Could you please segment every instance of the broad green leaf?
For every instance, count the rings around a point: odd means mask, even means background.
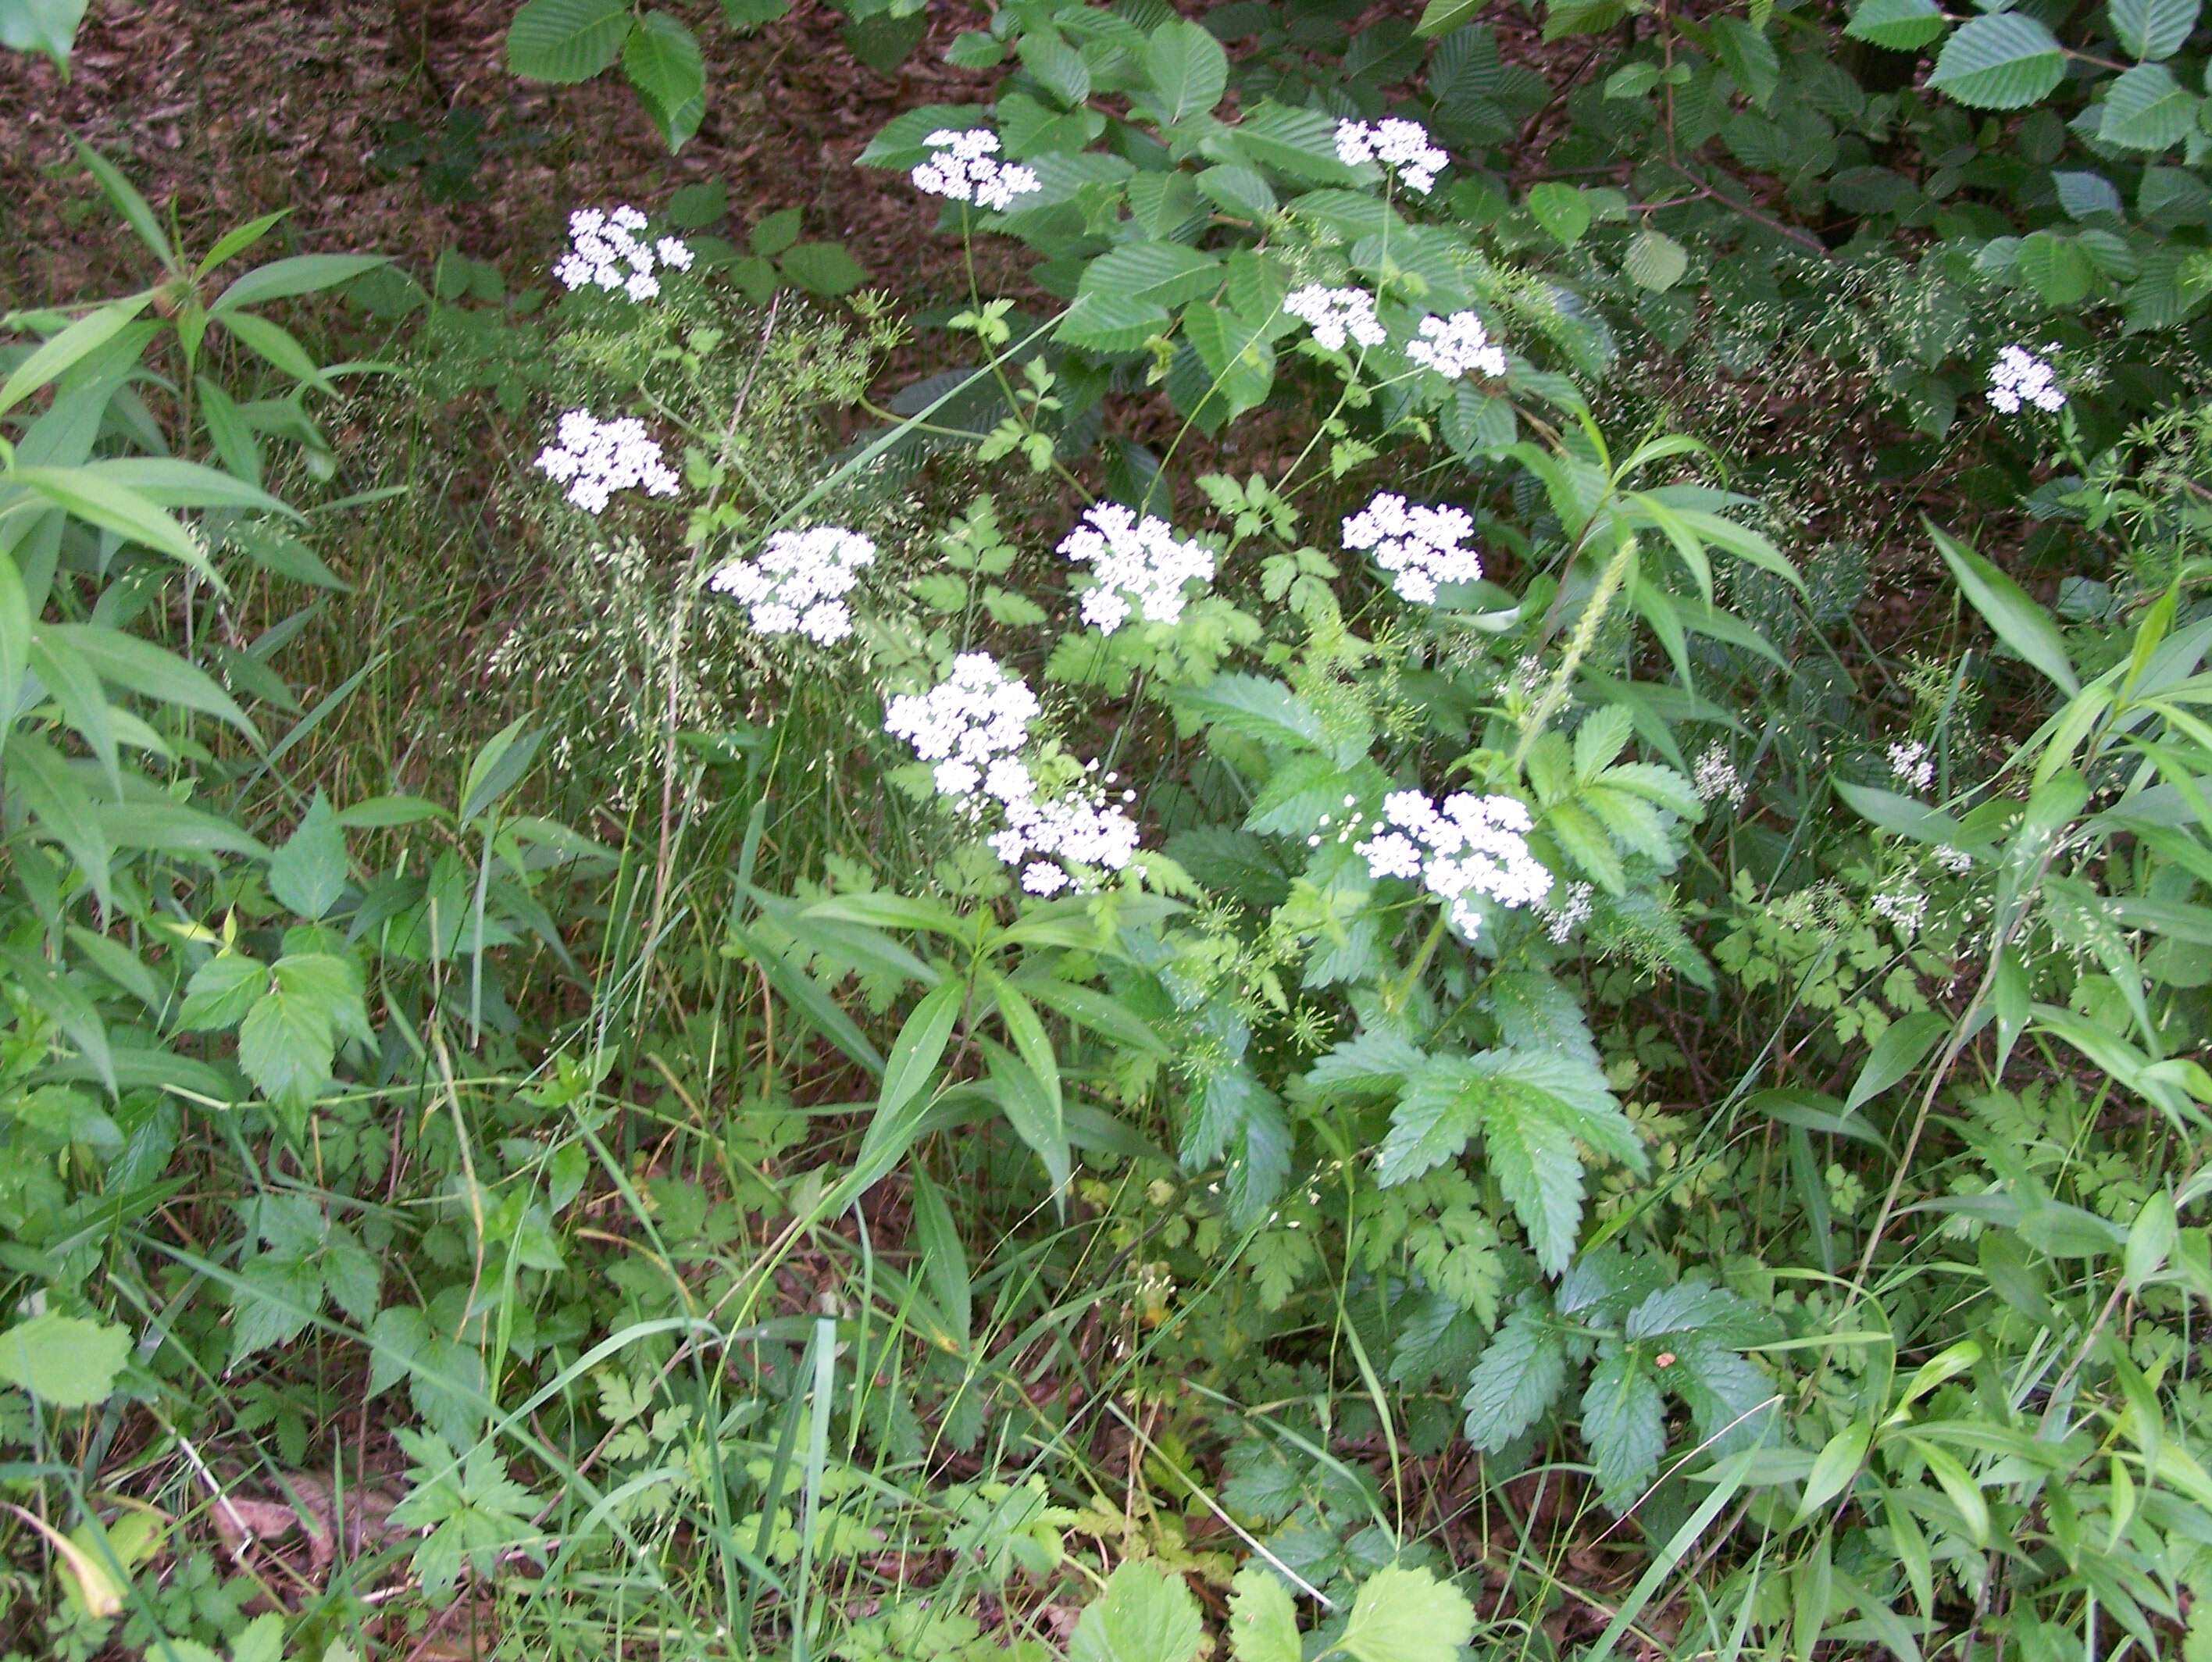
[[[1428,0],[1414,32],[1418,36],[1425,39],[1445,34],[1477,17],[1484,9],[1485,0]]]
[[[4,413],[32,392],[59,379],[68,369],[114,338],[142,312],[153,299],[151,291],[111,303],[79,318],[41,343],[0,384],[0,413]]]
[[[1693,1334],[1712,1343],[1741,1349],[1780,1337],[1780,1323],[1737,1295],[1697,1277],[1652,1292],[1631,1311],[1624,1325],[1626,1337],[1634,1341]]]
[[[790,247],[777,262],[785,277],[794,285],[810,294],[832,298],[850,293],[866,281],[866,272],[841,243],[810,240]]]
[[[2109,0],[2106,15],[2124,50],[2139,60],[2161,60],[2172,57],[2182,48],[2196,25],[2202,0]]]
[[[1386,1188],[1408,1180],[1457,1157],[1482,1124],[1477,1097],[1484,1082],[1449,1064],[1423,1067],[1409,1079],[1392,1114],[1390,1129],[1374,1159],[1375,1180]]]
[[[1591,1454],[1602,1501],[1616,1513],[1623,1511],[1655,1475],[1664,1446],[1663,1404],[1651,1370],[1636,1347],[1603,1347],[1581,1402],[1581,1432]]]
[[[1473,1636],[1476,1615],[1468,1598],[1455,1587],[1438,1580],[1428,1569],[1391,1567],[1376,1572],[1361,1585],[1336,1648],[1361,1662],[1455,1662]]]
[[[103,479],[82,468],[17,467],[5,476],[9,482],[27,488],[82,520],[179,560],[222,589],[221,581],[200,546],[179,522],[144,495],[111,479]]]
[[[2147,62],[2129,69],[2111,84],[2103,104],[2103,117],[2097,136],[2102,142],[2125,149],[2150,152],[2166,150],[2196,129],[2201,100],[2182,87],[2165,65]]]
[[[1255,1562],[1247,1563],[1235,1576],[1229,1602],[1229,1638],[1231,1662],[1301,1662],[1302,1654],[1295,1604],[1279,1576],[1264,1564]]]
[[[460,792],[459,817],[465,822],[475,820],[504,797],[525,775],[544,737],[543,732],[526,731],[527,718],[517,718],[485,743],[471,762]]]
[[[1079,286],[1079,299],[1101,294],[1156,306],[1172,306],[1212,295],[1220,285],[1224,270],[1218,257],[1180,244],[1148,241],[1116,247],[1091,262]]]
[[[1318,184],[1352,184],[1361,176],[1342,161],[1335,151],[1335,120],[1322,110],[1293,108],[1269,100],[1255,106],[1229,133],[1228,143],[1240,156],[1254,164]]]
[[[1204,687],[1177,688],[1172,698],[1177,709],[1197,718],[1202,724],[1273,745],[1298,749],[1327,749],[1327,737],[1319,717],[1304,699],[1282,683],[1252,675],[1237,673],[1218,676]]]
[[[1523,1307],[1509,1314],[1473,1369],[1462,1404],[1468,1411],[1464,1431],[1468,1442],[1481,1452],[1495,1453],[1531,1426],[1554,1400],[1565,1380],[1567,1360],[1563,1333],[1546,1310]]]
[[[2071,696],[2081,690],[2060,633],[2047,614],[1995,565],[1955,541],[1931,524],[1928,526],[1939,550],[1966,596],[2004,643]],[[1982,21],[2007,21],[2012,15]]]
[[[524,79],[557,83],[573,83],[587,80],[615,64],[634,25],[627,0],[528,0],[515,15],[507,35],[507,64],[510,72]]]
[[[1638,286],[1662,293],[1678,283],[1687,270],[1687,255],[1680,244],[1666,234],[1647,227],[1632,238],[1623,261],[1623,270]]]
[[[671,152],[678,150],[696,133],[704,116],[706,76],[703,56],[695,36],[686,24],[664,11],[647,12],[623,42],[622,58],[624,74],[638,94]]]
[[[1022,33],[1016,50],[1024,70],[1057,100],[1062,108],[1072,110],[1082,106],[1091,95],[1091,82],[1090,68],[1082,55],[1048,28]]]
[[[287,843],[272,853],[267,867],[270,889],[276,899],[309,921],[321,919],[340,898],[350,872],[343,828],[319,789]]]
[[[1103,291],[1080,295],[1064,315],[1055,331],[1054,338],[1085,350],[1106,353],[1135,351],[1155,336],[1165,334],[1171,325],[1171,316],[1165,306]]]
[[[1277,194],[1265,175],[1255,168],[1231,164],[1222,164],[1206,168],[1197,175],[1196,186],[1206,197],[1231,214],[1255,221],[1266,220],[1278,209]],[[1237,293],[1232,280],[1231,294]]]
[[[0,0],[0,46],[17,52],[40,52],[52,59],[66,81],[70,58],[76,33],[89,0]]]
[[[1115,1568],[1101,1595],[1081,1612],[1067,1649],[1068,1662],[1194,1662],[1204,1640],[1200,1610],[1181,1574],[1130,1559]]]
[[[2034,288],[2045,303],[2057,307],[2072,307],[2087,295],[2096,279],[2095,267],[2080,240],[2045,230],[2034,232],[2021,242],[2015,269]]]
[[[1747,20],[1723,13],[1711,22],[1713,47],[1720,62],[1741,92],[1760,110],[1768,109],[1780,81],[1780,65],[1773,44],[1767,39],[1764,27]]]
[[[1562,1273],[1572,1259],[1577,1241],[1583,1197],[1583,1166],[1571,1135],[1558,1119],[1520,1103],[1510,1108],[1485,1114],[1483,1130],[1486,1162],[1528,1233],[1530,1246],[1540,1265],[1553,1275]]]
[[[1872,1427],[1869,1420],[1856,1420],[1831,1437],[1822,1447],[1808,1475],[1792,1523],[1801,1523],[1829,1505],[1857,1477],[1871,1441]]]
[[[231,282],[209,308],[210,318],[218,318],[238,308],[261,305],[274,300],[333,288],[391,263],[388,256],[317,254],[282,258],[247,271]]]
[[[131,1344],[129,1330],[118,1325],[48,1313],[0,1331],[0,1381],[26,1390],[46,1408],[79,1409],[94,1406],[106,1399],[129,1357]]]
[[[1887,1027],[1870,1052],[1845,1102],[1845,1113],[1854,1112],[1914,1071],[1952,1025],[1949,1015],[1937,1011],[1921,1011],[1902,1017]]]
[[[2136,1290],[2160,1270],[2172,1253],[2179,1239],[2176,1208],[2172,1191],[2160,1188],[2142,1204],[2129,1229],[2124,1258],[2124,1284]]]
[[[789,207],[765,215],[755,224],[748,236],[748,246],[752,254],[771,258],[781,253],[794,243],[802,227],[803,209],[798,207]],[[714,216],[718,217],[721,210],[718,209]]]
[[[1580,241],[1592,221],[1593,211],[1587,196],[1581,189],[1557,181],[1546,181],[1531,187],[1527,198],[1528,209],[1539,223],[1554,240],[1570,248]]]
[[[1927,84],[1965,105],[1978,109],[2014,110],[2039,102],[2055,90],[2064,74],[2063,50],[2045,25],[2016,11],[1974,17],[1960,27],[1946,43]]]
[[[1212,110],[1227,90],[1228,64],[1226,53],[1220,42],[1198,22],[1178,21],[1160,25],[1147,39],[1144,59],[1147,75],[1158,94],[1156,107],[1165,123],[1170,124]]]
[[[1267,340],[1267,325],[1253,323],[1218,306],[1197,303],[1183,317],[1183,331],[1214,380],[1213,397],[1221,402],[1231,419],[1263,403],[1273,387],[1276,358]]]
[[[1936,0],[1867,0],[1854,12],[1844,32],[1847,35],[1892,51],[1917,52],[1942,36],[1948,23]]]

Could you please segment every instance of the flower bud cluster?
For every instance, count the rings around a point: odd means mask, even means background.
[[[1419,337],[1405,348],[1408,359],[1454,380],[1473,371],[1493,379],[1504,379],[1508,367],[1502,348],[1490,341],[1486,326],[1476,312],[1465,309],[1443,317],[1424,317],[1419,326]]]
[[[1374,296],[1358,287],[1334,288],[1311,283],[1291,293],[1283,303],[1285,312],[1310,325],[1316,342],[1333,350],[1342,350],[1348,338],[1364,347],[1380,345],[1388,337],[1376,315]]]
[[[1373,124],[1351,120],[1340,121],[1335,132],[1335,146],[1339,158],[1350,167],[1376,161],[1395,170],[1401,182],[1417,194],[1426,195],[1433,189],[1437,175],[1450,162],[1447,153],[1431,143],[1429,133],[1420,123],[1401,118],[1388,118]]]
[[[2055,368],[2051,363],[2015,344],[2004,347],[1989,372],[1988,399],[1991,405],[2005,415],[2015,414],[2027,403],[2051,414],[2063,409],[2068,400],[2064,391],[2057,385]],[[2057,351],[2056,343],[2045,347],[2045,352]]]

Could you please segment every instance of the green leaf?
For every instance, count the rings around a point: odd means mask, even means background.
[[[1531,1426],[1551,1404],[1565,1381],[1567,1362],[1564,1337],[1544,1309],[1522,1307],[1509,1314],[1473,1369],[1462,1404],[1468,1411],[1464,1431],[1469,1443],[1481,1452],[1496,1453]]]
[[[2110,85],[2103,104],[2103,118],[2097,136],[2105,143],[2125,149],[2151,152],[2166,150],[2196,129],[2200,103],[2198,97],[2185,89],[2164,64],[2146,63],[2128,70]]]
[[[811,241],[793,246],[778,262],[783,274],[792,283],[811,294],[834,298],[852,292],[866,280],[866,272],[841,244],[825,241]]]
[[[1592,221],[1593,211],[1586,194],[1579,188],[1555,181],[1546,181],[1533,186],[1527,196],[1528,209],[1545,231],[1565,246],[1571,247],[1581,240]]]
[[[1102,293],[1160,306],[1173,306],[1209,296],[1219,287],[1223,273],[1218,257],[1179,244],[1146,241],[1117,247],[1091,261],[1079,285],[1079,299]]]
[[[1275,356],[1267,340],[1267,325],[1250,322],[1227,310],[1200,303],[1190,307],[1183,317],[1183,331],[1214,380],[1213,397],[1222,402],[1231,419],[1263,403],[1274,385]]]
[[[151,292],[111,303],[64,327],[32,350],[0,384],[0,413],[3,413],[33,391],[59,379],[69,368],[113,339],[142,312],[153,299]]]
[[[510,72],[524,79],[557,83],[573,83],[587,80],[610,67],[620,54],[634,25],[627,0],[528,0],[516,14],[507,35],[507,64]]]
[[[1666,234],[1647,227],[1632,238],[1623,261],[1623,270],[1637,285],[1662,293],[1677,284],[1687,270],[1687,255],[1680,244]]]
[[[1256,1562],[1248,1563],[1235,1577],[1229,1602],[1230,1653],[1234,1662],[1301,1662],[1302,1653],[1294,1603],[1279,1578],[1267,1566]]]
[[[167,269],[179,270],[180,264],[161,226],[159,220],[143,197],[111,162],[81,140],[76,141],[76,151],[81,164],[97,179],[104,192],[141,240]]]
[[[1515,1109],[1485,1114],[1484,1143],[1486,1162],[1504,1195],[1528,1232],[1530,1246],[1540,1265],[1553,1275],[1562,1273],[1571,1260],[1577,1246],[1583,1198],[1583,1166],[1571,1134],[1559,1121],[1540,1112]]]
[[[1176,707],[1206,725],[1268,744],[1297,749],[1327,750],[1327,737],[1320,719],[1304,700],[1283,683],[1252,675],[1239,673],[1219,676],[1204,687],[1176,688],[1172,696]]]
[[[754,255],[772,258],[790,247],[796,240],[802,226],[803,209],[790,206],[765,215],[754,226],[748,237],[748,246]]]
[[[33,491],[78,519],[179,560],[220,586],[221,581],[202,549],[174,518],[139,492],[94,474],[86,468],[17,467],[6,476],[9,481]]]
[[[203,964],[191,976],[176,1025],[182,1031],[201,1031],[228,1028],[241,1022],[268,987],[268,967],[249,955],[228,950]]]
[[[1457,1157],[1482,1124],[1478,1097],[1485,1082],[1448,1060],[1421,1067],[1410,1079],[1392,1113],[1390,1129],[1374,1159],[1375,1180],[1385,1188],[1405,1182]]]
[[[1792,1523],[1802,1522],[1822,1509],[1856,1477],[1871,1441],[1872,1427],[1867,1420],[1856,1420],[1830,1438],[1819,1453],[1808,1476]]]
[[[1136,351],[1155,335],[1165,334],[1172,320],[1166,306],[1104,291],[1079,296],[1061,319],[1054,338],[1083,349],[1098,352]]]
[[[1265,175],[1253,167],[1223,163],[1204,170],[1196,176],[1197,188],[1209,199],[1229,212],[1256,221],[1268,218],[1279,206],[1275,191]]]
[[[245,1017],[239,1032],[239,1062],[247,1075],[270,1101],[286,1106],[304,1107],[329,1083],[340,1028],[359,1034],[367,1028],[357,970],[349,961],[323,954],[295,954],[280,959],[270,972],[270,986]]]
[[[330,386],[322,367],[295,337],[281,326],[252,312],[232,310],[219,320],[226,330],[249,349],[294,379],[327,391]]]
[[[40,52],[51,58],[66,77],[70,51],[89,0],[0,0],[0,46],[18,52]]]
[[[1394,1568],[1379,1570],[1361,1585],[1337,1648],[1360,1662],[1455,1662],[1473,1636],[1476,1614],[1465,1594],[1425,1569]]]
[[[1956,542],[1931,524],[1928,526],[1939,550],[1966,597],[2002,641],[2069,695],[2077,695],[2081,688],[2058,630],[2046,613],[1994,564]],[[1979,20],[1985,21],[2006,21],[2006,17]]]
[[[228,285],[209,308],[210,318],[219,318],[236,309],[334,288],[392,263],[387,256],[319,254],[281,258],[244,273]]]
[[[1418,37],[1427,39],[1445,34],[1475,18],[1483,9],[1486,0],[1429,0],[1414,29]]]
[[[1154,105],[1165,124],[1212,111],[1227,89],[1228,58],[1222,44],[1198,22],[1179,21],[1161,25],[1148,35],[1145,54],[1146,70],[1158,97]]]
[[[621,50],[624,73],[641,97],[670,150],[674,153],[696,131],[703,118],[706,78],[703,55],[691,30],[677,18],[658,10],[647,12],[629,34]]]
[[[1337,155],[1334,142],[1336,122],[1322,110],[1293,108],[1269,100],[1255,106],[1230,132],[1228,143],[1244,161],[1318,184],[1352,184],[1361,176]]]
[[[1016,48],[1024,70],[1057,100],[1062,108],[1072,110],[1082,106],[1091,95],[1091,80],[1090,69],[1081,54],[1066,44],[1054,32],[1047,29],[1024,33]]]
[[[2163,60],[2180,51],[2196,26],[2202,0],[2109,0],[2106,15],[2124,50],[2139,60]]]
[[[277,900],[306,919],[319,920],[339,899],[350,872],[343,828],[319,789],[287,843],[273,853],[267,866],[270,891]]]
[[[1951,1027],[1951,1016],[1940,1011],[1918,1011],[1889,1024],[1873,1048],[1845,1102],[1845,1113],[1854,1112],[1911,1072]]]
[[[2062,47],[2045,25],[2015,11],[1975,17],[1966,22],[1947,41],[1927,84],[1963,104],[1979,109],[2010,110],[2026,107],[2048,96],[2063,78],[2064,63]]]
[[[1747,20],[1723,14],[1713,20],[1713,46],[1721,64],[1745,95],[1760,110],[1768,109],[1779,82],[1780,71],[1777,52],[1763,29]]]
[[[1844,28],[1844,34],[1889,50],[1917,52],[1942,36],[1948,23],[1936,0],[1864,0]]]
[[[49,1408],[77,1409],[94,1406],[106,1399],[129,1357],[131,1344],[129,1331],[123,1326],[46,1313],[0,1332],[0,1381],[25,1390]]]
[[[1182,1576],[1132,1559],[1121,1564],[1108,1580],[1103,1592],[1079,1616],[1067,1650],[1068,1662],[1194,1662],[1205,1639],[1200,1610]]]
[[[1661,1392],[1636,1348],[1603,1347],[1581,1402],[1581,1434],[1591,1453],[1602,1501],[1616,1513],[1625,1510],[1654,1475],[1664,1447],[1663,1409]]]
[[[2083,246],[2075,238],[2039,229],[2021,241],[2016,268],[2048,305],[2062,307],[2074,306],[2087,295],[2095,280],[2095,268]]]

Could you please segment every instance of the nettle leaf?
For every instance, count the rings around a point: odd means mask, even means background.
[[[1624,1327],[1628,1337],[1634,1340],[1693,1334],[1713,1344],[1738,1349],[1770,1341],[1779,1336],[1780,1323],[1739,1296],[1697,1277],[1653,1292],[1630,1313]]]
[[[1235,673],[1219,676],[1204,687],[1177,688],[1171,697],[1176,708],[1195,718],[1203,725],[1270,745],[1302,749],[1326,750],[1329,745],[1320,717],[1301,696],[1280,682],[1249,674]]]
[[[1844,30],[1845,34],[1893,51],[1917,52],[1942,36],[1948,23],[1936,0],[1866,0],[1853,14]]]
[[[1779,1409],[1775,1386],[1753,1362],[1723,1344],[1698,1337],[1668,1350],[1656,1351],[1653,1360],[1660,1379],[1690,1409],[1698,1441],[1713,1455],[1723,1455],[1756,1442]],[[1674,1360],[1662,1366],[1662,1359],[1671,1354]]]
[[[1426,1064],[1426,1055],[1412,1041],[1395,1033],[1369,1029],[1338,1045],[1317,1060],[1304,1077],[1304,1085],[1318,1098],[1328,1101],[1331,1095],[1368,1096],[1394,1093],[1401,1089],[1407,1078]]]
[[[268,988],[269,967],[249,955],[228,951],[207,961],[191,976],[177,1024],[182,1031],[219,1030],[233,1027],[244,1019]]]
[[[1565,1381],[1568,1360],[1565,1336],[1542,1307],[1523,1307],[1509,1314],[1471,1373],[1469,1387],[1462,1402],[1468,1412],[1464,1432],[1470,1445],[1486,1453],[1497,1453],[1529,1428],[1550,1407]]]
[[[0,1382],[27,1391],[48,1408],[76,1409],[94,1406],[106,1399],[129,1357],[131,1344],[129,1330],[118,1325],[50,1313],[38,1315],[0,1332]]]
[[[1474,1610],[1464,1593],[1422,1568],[1390,1567],[1376,1572],[1361,1585],[1336,1649],[1363,1662],[1455,1662],[1472,1638],[1475,1623]]]
[[[1665,1444],[1662,1393],[1637,1349],[1603,1344],[1581,1403],[1581,1434],[1591,1454],[1602,1501],[1617,1513],[1635,1500],[1656,1472]]]
[[[1964,24],[1946,43],[1927,85],[1972,108],[2002,110],[2021,109],[2050,95],[2064,76],[2063,50],[2045,25],[2015,11],[1975,17]]]
[[[249,1259],[241,1268],[234,1296],[229,1368],[262,1350],[287,1343],[301,1332],[322,1307],[324,1286],[316,1265],[305,1257],[264,1253]]]
[[[634,26],[628,0],[528,0],[515,15],[507,36],[507,60],[509,71],[524,79],[557,83],[580,82],[605,70],[617,60]]]
[[[1194,1662],[1205,1639],[1200,1610],[1182,1576],[1143,1562],[1127,1561],[1115,1570],[1100,1597],[1081,1612],[1067,1650],[1068,1662]]]
[[[2112,27],[2124,50],[2139,60],[2159,60],[2170,58],[2182,48],[2197,23],[2202,0],[2111,0],[2106,10]]]

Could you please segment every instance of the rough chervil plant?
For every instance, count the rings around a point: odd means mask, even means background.
[[[1341,534],[1346,549],[1368,553],[1389,577],[1394,588],[1402,598],[1423,604],[1434,604],[1441,585],[1475,582],[1483,575],[1478,551],[1465,545],[1475,531],[1473,517],[1460,508],[1409,504],[1404,495],[1379,491],[1365,506],[1344,519]]]
[[[1539,907],[1552,892],[1553,876],[1532,853],[1527,839],[1534,823],[1526,805],[1510,796],[1452,793],[1437,804],[1419,791],[1391,792],[1384,799],[1382,821],[1389,828],[1355,846],[1372,877],[1419,882],[1425,889],[1446,901],[1451,925],[1470,940],[1480,932],[1482,919],[1474,901],[1486,898],[1505,910]]]
[[[1089,566],[1096,582],[1081,596],[1080,610],[1084,622],[1109,635],[1135,615],[1150,622],[1174,624],[1182,619],[1190,585],[1210,582],[1215,573],[1214,555],[1195,539],[1180,538],[1167,522],[1152,514],[1139,517],[1122,506],[1109,503],[1091,507],[1057,549],[1069,561]]]
[[[1417,122],[1401,118],[1387,118],[1376,123],[1341,120],[1335,130],[1334,146],[1338,157],[1351,167],[1378,161],[1391,170],[1407,189],[1424,197],[1431,192],[1441,171],[1449,164],[1449,155],[1432,143],[1427,130]]]
[[[848,600],[863,569],[875,562],[877,549],[872,540],[840,526],[822,525],[772,533],[756,558],[733,560],[715,571],[708,584],[712,591],[729,597],[747,608],[752,628],[766,636],[797,633],[824,646],[850,637],[854,625]]]
[[[659,446],[650,435],[641,419],[623,416],[602,422],[583,409],[563,413],[557,426],[556,443],[541,450],[534,464],[538,470],[566,487],[565,494],[574,505],[595,516],[604,512],[614,493],[636,488],[654,497],[672,497],[681,490],[681,478],[665,462]]]
[[[555,262],[553,274],[569,291],[589,288],[623,293],[634,301],[649,300],[660,294],[659,269],[690,271],[695,260],[688,244],[672,235],[649,242],[642,234],[649,223],[644,213],[624,203],[610,210],[578,209],[568,217],[571,248]]]
[[[1315,284],[1295,290],[1282,301],[1284,313],[1308,323],[1317,343],[1331,350],[1342,350],[1349,339],[1364,347],[1379,346],[1389,337],[1376,315],[1374,295],[1357,287],[1334,288]]]
[[[1000,161],[999,136],[988,130],[954,130],[947,129],[933,131],[925,141],[933,156],[911,170],[911,183],[924,192],[1002,212],[1020,197],[1040,191],[1041,180],[1030,167]]]
[[[2017,414],[2026,404],[2051,414],[2063,409],[2067,402],[2065,391],[2058,384],[2054,366],[2015,343],[2003,348],[1989,370],[1987,401],[2002,414]],[[2048,353],[2057,350],[2055,343],[2045,349]]]

